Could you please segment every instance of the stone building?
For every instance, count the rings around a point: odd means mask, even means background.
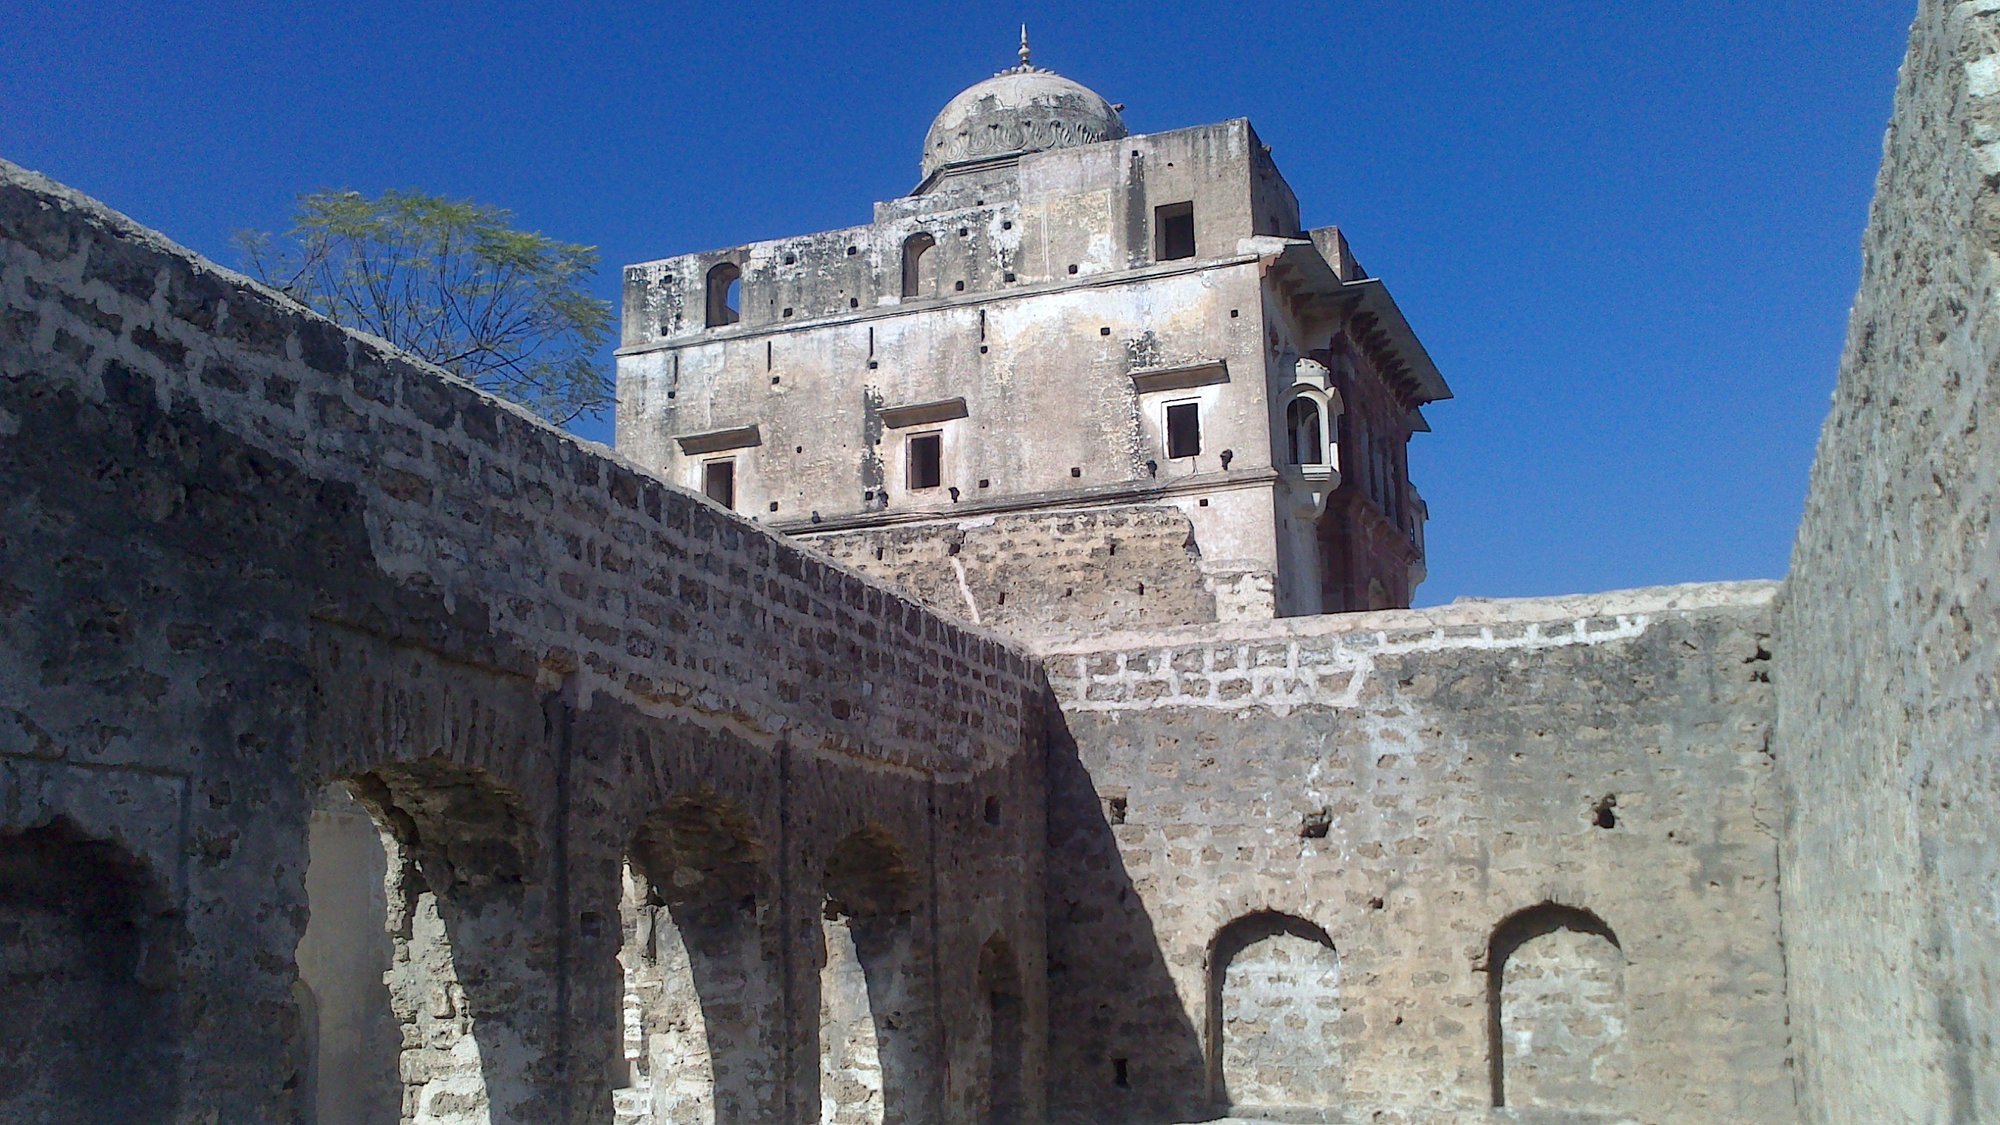
[[[1847,350],[1788,578],[1405,610],[1206,621],[1099,599],[1069,627],[1046,605],[992,633],[811,550],[684,487],[709,452],[596,448],[208,262],[45,178],[0,162],[0,1028],[0,1122],[237,1123],[1158,1123],[1241,1118],[1404,1125],[1986,1122],[2000,1112],[1995,749],[2000,746],[2000,561],[1991,526],[2000,487],[2000,7],[1928,0],[1918,10],[1868,232]],[[1205,528],[1178,497],[1288,488],[1280,465],[1262,486],[1185,474],[1191,492],[991,518],[1043,524],[1031,580],[1128,558],[1149,527]],[[962,560],[980,548],[974,517],[830,531]],[[1088,144],[947,170],[970,150],[947,128],[926,194],[1085,154]],[[899,489],[887,501],[822,511],[822,520],[900,517]],[[740,509],[764,470],[744,460]]]
[[[876,204],[871,224],[655,261],[626,268],[617,447],[640,464],[858,567],[943,596],[926,600],[982,621],[1054,626],[1243,620],[1406,605],[1424,573],[1424,503],[1408,479],[1405,448],[1412,432],[1427,429],[1420,408],[1451,394],[1382,282],[1363,271],[1337,228],[1303,229],[1296,198],[1247,120],[1131,137],[1116,105],[1030,61],[1024,35],[1020,64],[953,97],[930,126],[912,194]],[[1125,561],[1081,555],[1070,565],[1048,566],[1085,540],[1116,536]],[[936,548],[959,543],[955,565]]]

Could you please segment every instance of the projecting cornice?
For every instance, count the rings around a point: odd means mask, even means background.
[[[1270,280],[1297,320],[1328,320],[1347,332],[1384,380],[1413,408],[1454,396],[1383,282],[1375,277],[1343,281],[1310,239],[1246,239],[1240,249],[1263,254]]]

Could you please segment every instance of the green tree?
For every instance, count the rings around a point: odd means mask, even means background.
[[[398,347],[442,366],[486,391],[514,401],[561,425],[612,402],[612,383],[596,355],[611,333],[611,305],[584,291],[598,268],[597,250],[513,229],[507,209],[413,192],[388,191],[373,200],[353,191],[323,191],[299,196],[292,232],[281,238],[254,231],[240,232],[235,238],[253,275],[343,325],[380,336]]]

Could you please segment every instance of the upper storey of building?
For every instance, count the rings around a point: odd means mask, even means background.
[[[1408,483],[1400,446],[1424,424],[1419,407],[1451,393],[1384,287],[1364,272],[1337,229],[1304,230],[1297,199],[1247,119],[1131,136],[1117,104],[1026,61],[972,86],[948,102],[925,135],[912,194],[876,204],[869,224],[667,258],[626,267],[617,431],[620,452],[766,523],[809,533],[1007,511],[1137,503],[1181,507],[1194,529],[1205,573],[1254,574],[1268,614],[1350,607],[1363,598],[1324,592],[1357,579],[1336,556],[1390,569],[1377,601],[1404,602],[1421,573],[1423,504]],[[1342,484],[1364,489],[1380,526],[1366,534],[1329,531],[1319,517]]]

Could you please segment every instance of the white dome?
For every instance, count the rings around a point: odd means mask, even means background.
[[[976,84],[954,97],[937,116],[927,133],[920,167],[926,178],[941,168],[991,157],[1095,143],[1128,135],[1117,108],[1093,91],[1058,74],[1024,64]]]

